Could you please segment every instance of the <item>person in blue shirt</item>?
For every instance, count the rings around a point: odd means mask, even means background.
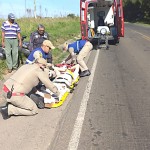
[[[79,64],[81,72],[80,73],[80,77],[89,76],[91,74],[85,62],[84,63],[84,59],[92,49],[93,47],[93,46],[89,41],[85,40],[78,40],[70,44],[67,42],[64,43],[63,48],[64,51],[68,51],[70,54],[64,61],[63,63],[65,63],[69,60],[71,59],[71,63],[74,63],[76,60],[78,64]]]
[[[52,62],[48,60],[49,57],[48,56],[49,52],[53,49],[55,49],[55,48],[51,42],[52,41],[46,40],[44,40],[41,47],[36,48],[33,50],[32,50],[30,54],[26,60],[26,64],[30,63],[28,64],[34,63],[35,60],[39,58],[43,58],[47,60],[48,63],[50,63]]]

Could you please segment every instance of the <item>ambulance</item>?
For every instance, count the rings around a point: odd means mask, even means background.
[[[92,40],[94,39],[98,39],[98,45],[102,44],[100,43],[104,41],[105,41],[106,48],[108,48],[108,44],[110,40],[113,41],[114,44],[119,43],[119,41],[120,37],[124,37],[124,22],[123,9],[123,5],[122,0],[80,0],[80,19],[81,31],[81,35],[82,39]]]

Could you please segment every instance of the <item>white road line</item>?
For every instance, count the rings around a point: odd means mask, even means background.
[[[86,113],[87,103],[89,99],[89,96],[92,85],[93,80],[94,76],[97,63],[99,54],[99,51],[101,50],[97,50],[97,51],[94,63],[93,64],[91,71],[91,75],[89,77],[87,85],[84,93],[83,98],[81,102],[80,108],[78,114],[78,115],[76,119],[73,131],[69,142],[68,149],[69,150],[77,150],[80,138],[80,135],[82,130],[82,126],[84,121],[85,113]]]

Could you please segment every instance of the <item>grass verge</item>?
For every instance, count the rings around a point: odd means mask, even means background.
[[[20,25],[21,31],[21,35],[26,35],[27,37],[26,41],[29,41],[30,34],[37,29],[38,24],[41,24],[45,26],[46,33],[47,32],[48,32],[50,36],[50,39],[56,48],[52,52],[53,58],[53,62],[54,64],[59,63],[69,54],[67,53],[63,53],[61,49],[58,48],[59,45],[63,44],[66,40],[70,39],[74,39],[74,38],[79,36],[80,34],[80,26],[79,17],[75,17],[71,18],[70,17],[67,17],[63,18],[40,18],[36,19],[32,18],[22,18],[15,21]],[[6,61],[4,60],[0,60],[0,80],[2,80],[4,71],[6,68]],[[5,20],[0,20],[0,24],[3,24],[1,23]],[[24,60],[27,58],[23,57]],[[1,38],[0,36],[0,40],[1,42]]]

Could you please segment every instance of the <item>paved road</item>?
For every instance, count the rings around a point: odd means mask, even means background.
[[[76,90],[76,94],[73,98],[70,108],[64,116],[65,116],[62,120],[61,129],[57,133],[53,142],[54,144],[49,147],[50,150],[90,150],[150,150],[150,77],[150,30],[137,26],[126,24],[125,37],[120,42],[119,46],[111,46],[110,50],[100,50],[98,60],[96,58],[98,51],[92,51],[90,59],[89,57],[88,65],[92,67],[93,63],[97,60],[97,64],[92,84],[92,86],[90,85],[91,79],[84,78],[80,83],[80,87]],[[85,94],[89,95],[87,102],[87,107],[84,107],[85,97],[83,89],[85,90],[85,85],[88,85],[88,89],[92,88]],[[84,120],[82,117],[85,110]]]
[[[87,63],[93,74],[89,77],[82,78],[79,83],[74,92],[60,108],[40,110],[38,115],[31,117],[12,117],[8,120],[4,121],[0,116],[0,149],[7,150],[76,150],[150,150],[150,79],[150,43],[149,45],[150,37],[149,28],[142,27],[126,24],[125,37],[120,42],[118,46],[111,45],[109,50],[93,50],[91,53]]]

